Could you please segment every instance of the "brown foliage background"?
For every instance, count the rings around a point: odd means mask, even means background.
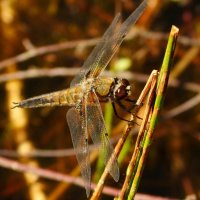
[[[30,157],[16,156],[20,153],[34,151],[38,149],[48,150],[68,149],[72,148],[71,140],[65,117],[67,108],[46,108],[20,111],[19,109],[11,110],[11,103],[37,95],[69,87],[70,82],[76,73],[73,69],[80,67],[97,41],[90,39],[101,37],[104,32],[111,22],[115,14],[120,11],[125,19],[141,2],[128,0],[124,1],[117,0],[113,1],[87,0],[78,1],[72,0],[25,0],[21,1],[11,0],[0,0],[1,17],[0,32],[0,68],[1,72],[0,79],[0,96],[1,100],[0,115],[0,155],[17,160],[21,162],[67,174],[70,174],[77,164],[75,156],[45,157]],[[144,85],[145,78],[154,68],[159,69],[161,64],[165,48],[167,42],[166,37],[172,24],[180,28],[180,36],[176,51],[172,76],[177,82],[171,82],[166,98],[161,120],[158,126],[155,139],[141,181],[139,192],[166,197],[183,198],[191,194],[199,195],[200,181],[199,169],[200,165],[200,115],[199,96],[197,96],[200,91],[200,58],[199,54],[200,40],[200,4],[198,0],[172,1],[152,1],[137,24],[137,28],[132,30],[129,39],[125,41],[117,54],[111,62],[111,66],[118,60],[124,57],[128,58],[131,64],[128,74],[134,86],[134,99],[138,96]],[[10,169],[0,168],[0,199],[86,199],[84,189],[72,185],[67,189],[62,189],[61,183],[51,180],[35,177],[28,177],[19,172],[11,171]],[[118,189],[122,185],[126,167],[129,161],[129,153],[121,166],[121,178],[118,184],[109,179],[109,184]],[[113,126],[117,126],[120,120],[115,120]],[[109,199],[114,198],[105,195],[102,199]],[[27,74],[34,77],[28,79]],[[19,72],[25,72],[23,77]],[[134,136],[131,144],[134,146]],[[63,42],[66,46],[62,47]]]

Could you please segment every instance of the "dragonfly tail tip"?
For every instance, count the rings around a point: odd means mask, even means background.
[[[13,106],[10,108],[13,109],[19,107],[20,107],[20,103],[16,102],[12,102]]]

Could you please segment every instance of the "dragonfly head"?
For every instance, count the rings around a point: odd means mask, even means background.
[[[123,99],[131,95],[131,86],[128,80],[127,79],[123,79],[115,78],[115,82],[113,90],[113,94],[114,98],[118,100]]]

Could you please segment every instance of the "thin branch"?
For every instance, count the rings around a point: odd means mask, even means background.
[[[22,164],[18,162],[10,160],[6,158],[0,157],[0,166],[5,168],[14,170],[20,172],[27,172],[32,173],[41,177],[47,178],[52,180],[61,181],[68,183],[71,183],[75,185],[80,186],[84,188],[84,183],[82,179],[78,177],[74,177],[67,175],[62,174],[57,172],[52,172],[54,171],[47,170],[26,165],[27,164]],[[105,194],[110,194],[109,190],[112,188],[108,187],[104,190]],[[95,184],[91,184],[91,188],[94,189],[96,185]]]
[[[20,153],[16,151],[12,150],[10,150],[0,149],[0,156],[13,157],[18,157],[22,158],[23,157],[42,157],[46,158],[55,157],[66,157],[75,155],[74,149],[69,149],[51,150],[46,150],[36,149],[30,152]],[[90,152],[98,147],[96,145],[92,145],[91,149],[90,147]]]
[[[132,155],[132,157],[127,168],[125,180],[118,197],[118,198],[116,199],[121,200],[125,199],[125,194],[129,187],[130,187],[130,183],[131,177],[135,176],[134,175],[134,171],[136,163],[137,158],[139,153],[139,151],[141,155],[142,145],[142,139],[144,138],[144,134],[146,129],[148,125],[149,116],[151,111],[151,107],[156,86],[157,80],[158,72],[155,72],[154,76],[150,79],[149,77],[149,80],[151,80],[151,85],[147,100],[148,103],[146,104],[144,113],[144,117],[142,121],[135,145],[134,151]]]
[[[163,117],[165,119],[171,118],[181,114],[182,113],[187,111],[191,109],[200,104],[200,93],[198,94],[192,98],[182,104],[178,106],[173,109],[172,109],[166,113],[165,114]]]
[[[20,163],[6,158],[0,157],[0,166],[5,168],[20,172],[27,172],[32,173],[41,177],[46,178],[51,180],[55,180],[61,182],[71,183],[75,185],[80,186],[84,188],[84,184],[81,178],[77,177],[74,177],[51,171],[52,170],[48,170],[25,165],[27,164],[22,164]],[[138,200],[149,200],[153,199],[158,200],[174,200],[176,199],[160,197],[151,195],[139,194],[137,194],[135,199]],[[103,192],[103,193],[111,196],[115,196],[119,191],[120,190],[111,187],[105,186]],[[91,185],[92,190],[93,189],[97,186],[93,183]]]
[[[0,70],[1,70],[6,67],[13,64],[22,62],[35,57],[49,53],[61,51],[61,50],[74,48],[81,45],[82,46],[94,46],[99,40],[99,38],[96,38],[92,39],[85,40],[69,41],[58,44],[55,44],[49,45],[33,48],[18,55],[4,60],[0,62]]]
[[[136,31],[140,33],[137,33],[142,37],[146,39],[163,40],[167,40],[168,38],[168,33],[166,33],[151,31],[145,30],[141,28],[135,27]],[[200,39],[198,38],[192,38],[185,36],[179,36],[178,41],[177,39],[177,43],[181,44],[185,46],[193,46],[200,47]]]
[[[172,71],[170,76],[171,78],[175,78],[179,76],[189,67],[191,63],[197,56],[200,50],[200,48],[198,47],[193,47],[189,49],[188,49],[186,53],[184,55],[179,61],[180,62],[177,62]]]
[[[14,150],[10,150],[0,149],[0,156],[11,157],[42,157],[46,158],[53,157],[61,157],[74,156],[75,154],[74,148],[70,148],[66,149],[50,150],[36,149],[30,152],[26,152],[20,153]],[[90,144],[89,147],[89,151],[97,150],[98,146],[97,144]],[[120,136],[115,136],[115,137],[110,139],[111,144],[113,144],[117,142],[119,140]],[[129,134],[134,135],[138,134],[137,133],[137,129],[135,129]],[[119,128],[115,128],[113,132],[117,133],[116,132],[116,130]],[[101,145],[100,143],[99,145]]]
[[[128,198],[126,198],[130,200],[135,198],[134,197],[136,193],[139,186],[140,181],[144,167],[153,139],[156,126],[157,126],[159,116],[161,108],[162,108],[165,96],[169,78],[170,68],[172,67],[172,63],[175,49],[179,30],[176,26],[172,26],[169,36],[169,37],[164,57],[157,83],[157,88],[155,101],[154,105],[151,105],[152,112],[148,129],[146,129],[146,132],[143,139],[142,146],[143,147],[142,152],[138,154],[136,163],[136,167],[134,170],[133,178],[132,180],[131,187],[128,188]]]
[[[131,133],[132,129],[132,123],[129,123],[126,128],[124,133],[123,133],[121,137],[118,141],[117,145],[115,147],[113,155],[111,157],[108,162],[100,179],[90,200],[95,200],[99,199],[100,196],[104,186],[105,180],[107,178],[109,171],[111,164],[112,166],[113,160],[116,156],[117,158],[119,154],[120,153],[123,146],[129,134]],[[137,112],[142,104],[148,92],[148,89],[151,83],[149,80],[148,80],[145,86],[145,87],[141,93],[140,96],[137,101],[136,104],[139,105],[135,111],[135,114],[137,114]],[[152,77],[155,72],[155,69],[151,74],[149,79]],[[134,122],[134,117],[133,115],[131,120]]]
[[[55,67],[57,68],[49,69],[31,69],[20,71],[13,73],[7,73],[0,75],[0,83],[3,83],[12,80],[20,80],[36,78],[51,77],[60,77],[73,76],[77,75],[80,71],[81,68],[75,67],[71,68],[67,67]],[[190,82],[183,82],[177,79],[170,79],[169,86],[174,87],[180,87],[186,90],[199,93],[200,89],[200,85],[196,83]],[[121,72],[117,73],[117,71],[115,74],[117,77],[122,78],[126,77],[127,79],[136,81],[141,82],[146,82],[149,76],[141,73],[127,71],[125,72]],[[102,74],[104,75],[113,76],[113,74],[107,71],[106,71]]]
[[[67,149],[51,150],[47,150],[37,149],[33,150],[30,152],[26,152],[20,153],[16,151],[12,150],[10,150],[0,149],[0,156],[13,157],[21,157],[19,158],[26,157],[42,157],[46,158],[55,157],[63,157],[74,156],[75,154],[74,148],[71,148]],[[94,144],[90,144],[89,147],[89,151],[92,151],[97,149],[101,144],[98,145]],[[116,138],[115,140],[117,140]],[[112,140],[113,142],[113,139]]]
[[[57,44],[53,44],[39,47],[36,47],[10,58],[4,60],[0,62],[0,70],[13,64],[23,62],[29,59],[49,53],[57,52],[62,50],[75,48],[78,46],[85,46],[83,47],[93,46],[98,43],[99,39],[100,38],[92,38],[94,39],[89,39],[73,41],[69,41]],[[135,26],[128,36],[125,40],[129,40],[134,38],[137,36],[141,36],[142,38],[160,40],[166,40],[167,38],[167,34],[159,32],[148,31],[137,27]],[[195,46],[200,47],[200,40],[198,39],[194,39],[185,36],[179,37],[178,42],[184,45],[189,46]]]
[[[115,159],[115,157],[118,157],[119,153],[120,153],[124,143],[125,143],[126,139],[131,131],[132,127],[132,126],[130,123],[127,127],[125,132],[123,133],[116,146],[115,145],[114,153],[109,160],[106,166],[104,171],[101,176],[100,181],[99,179],[98,183],[90,200],[95,200],[99,199],[99,197],[101,194],[103,190],[104,186],[105,180],[107,177],[109,173],[109,168],[111,167],[113,159]]]

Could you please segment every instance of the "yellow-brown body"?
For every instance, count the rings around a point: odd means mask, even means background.
[[[55,106],[74,106],[78,103],[80,103],[83,97],[87,97],[87,101],[88,103],[92,102],[92,95],[94,95],[93,90],[99,98],[100,101],[107,101],[110,90],[114,82],[114,79],[109,77],[101,77],[99,78],[91,79],[87,79],[87,81],[80,82],[82,83],[80,84],[75,86],[67,89],[54,92],[42,95],[27,99],[18,103],[15,107],[30,108],[36,107]]]

